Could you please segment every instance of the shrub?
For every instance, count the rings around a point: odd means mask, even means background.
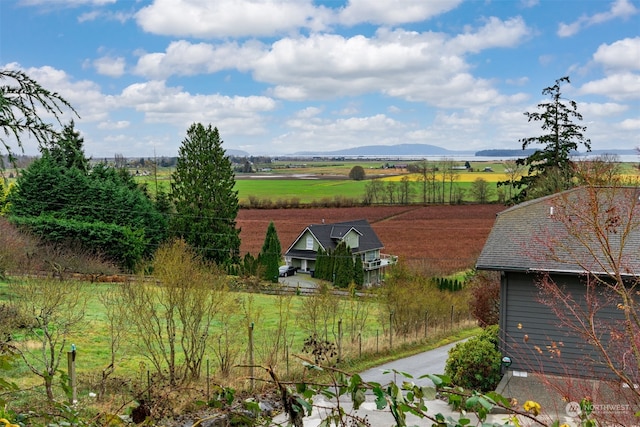
[[[497,335],[498,327],[487,328],[482,334],[458,344],[450,350],[445,369],[445,374],[449,376],[454,384],[464,388],[486,392],[495,390],[501,378],[501,355],[497,348],[498,337]]]
[[[470,303],[471,313],[477,321],[479,326],[484,327],[497,324],[499,319],[500,295],[500,282],[499,273],[495,272],[478,272],[473,277],[471,281],[471,291],[472,297]]]
[[[28,248],[35,246],[28,241],[26,235],[20,233],[18,229],[7,221],[5,217],[0,217],[0,279],[4,278],[8,271],[19,269],[26,263],[29,250]]]

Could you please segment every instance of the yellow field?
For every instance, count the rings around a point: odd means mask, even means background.
[[[506,174],[498,172],[472,172],[462,171],[457,174],[456,183],[474,182],[477,178],[481,178],[488,182],[494,183],[507,180],[508,178]],[[412,181],[419,181],[421,176],[420,174],[406,174],[404,175],[398,175],[390,177],[382,178],[387,181],[400,181],[405,175]],[[442,174],[438,174],[436,178],[437,183],[442,180]],[[446,179],[448,182],[448,177]]]

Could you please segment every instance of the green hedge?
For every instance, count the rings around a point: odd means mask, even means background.
[[[137,263],[141,261],[147,249],[148,242],[142,229],[134,230],[128,227],[100,222],[82,222],[77,220],[61,219],[48,215],[43,215],[36,217],[11,217],[11,221],[18,227],[25,228],[38,237],[55,244],[79,244],[83,247],[97,253],[105,256],[133,272]]]

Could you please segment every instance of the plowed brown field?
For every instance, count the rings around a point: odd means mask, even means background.
[[[278,209],[241,209],[236,221],[241,230],[241,256],[248,252],[256,256],[262,247],[269,222],[273,220],[284,252],[294,241],[307,225],[321,223],[323,219],[327,223],[361,219],[367,219],[385,246],[384,253],[398,256],[401,260],[426,272],[436,274],[447,274],[473,267],[495,220],[495,215],[506,207],[500,205],[439,205],[435,206],[400,206],[378,207]]]

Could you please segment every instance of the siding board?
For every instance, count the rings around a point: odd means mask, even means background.
[[[602,363],[598,352],[585,338],[573,331],[558,318],[550,307],[541,301],[541,292],[535,284],[536,278],[533,274],[507,272],[503,276],[502,289],[506,291],[504,295],[501,320],[502,353],[511,357],[512,361],[511,370],[542,372],[550,374],[600,378],[611,375],[610,370]],[[555,276],[554,281],[563,285],[570,294],[580,296],[585,294],[585,285],[577,276]],[[607,324],[614,324],[622,319],[622,314],[613,306],[605,306],[598,314],[603,327]],[[608,337],[603,332],[603,337],[606,341]]]

